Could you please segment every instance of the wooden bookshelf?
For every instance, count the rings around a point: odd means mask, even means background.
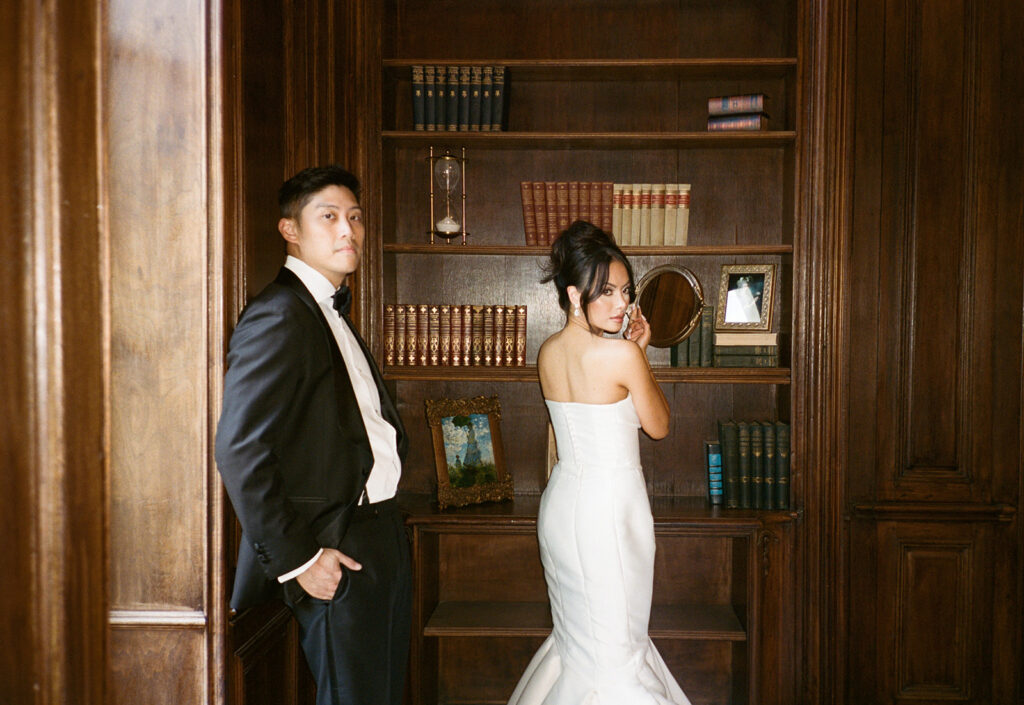
[[[451,40],[441,51],[428,37],[440,17],[426,0],[388,0],[383,8],[378,64],[381,108],[370,161],[380,165],[379,208],[370,214],[377,232],[368,234],[382,281],[381,304],[426,302],[509,303],[528,306],[526,367],[384,367],[410,434],[411,457],[402,475],[416,570],[410,695],[413,705],[505,702],[533,651],[552,628],[536,540],[536,516],[545,465],[546,419],[535,366],[537,348],[563,321],[551,285],[540,285],[540,269],[550,247],[524,245],[520,181],[600,181],[692,184],[689,245],[625,248],[639,277],[659,264],[683,264],[699,276],[707,303],[715,304],[722,264],[769,262],[778,265],[780,280],[774,330],[791,336],[798,246],[797,179],[801,144],[799,4],[791,0],[740,0],[725,7],[702,2],[661,3],[639,13],[631,0],[616,0],[586,9],[571,0],[544,0],[539,7],[553,26],[573,27],[572,36],[536,25],[530,33],[506,31],[516,21],[495,4],[460,1],[444,16]],[[792,593],[793,527],[801,521],[798,497],[789,511],[729,510],[708,506],[701,443],[716,436],[719,418],[790,420],[794,382],[790,367],[758,369],[667,367],[668,351],[650,351],[654,372],[678,418],[666,442],[641,441],[658,546],[651,632],[671,669],[694,702],[786,704],[776,684],[794,669],[794,627],[783,596]],[[436,485],[430,439],[421,421],[425,399],[498,395],[507,460],[518,494],[512,502],[438,511],[428,492]],[[439,131],[412,129],[412,66],[505,66],[507,112],[503,131]],[[424,159],[429,149],[467,149],[467,244],[427,241],[429,179]],[[762,91],[771,95],[772,131],[707,132],[707,97]]]

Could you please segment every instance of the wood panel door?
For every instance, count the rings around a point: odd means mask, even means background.
[[[1021,500],[1022,287],[1022,168],[1024,140],[1018,123],[1024,106],[1023,6],[1017,0],[979,1],[861,0],[850,5],[849,28],[853,42],[849,66],[852,182],[847,291],[847,392],[842,512],[847,518],[842,549],[834,552],[844,588],[839,599],[845,627],[845,663],[835,664],[845,681],[840,699],[852,703],[898,702],[1017,703],[1021,695]]]

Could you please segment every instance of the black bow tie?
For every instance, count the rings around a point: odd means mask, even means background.
[[[333,302],[333,308],[341,315],[347,315],[351,309],[352,296],[350,288],[346,285],[341,285],[332,296]]]

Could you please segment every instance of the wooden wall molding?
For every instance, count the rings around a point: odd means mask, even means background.
[[[938,503],[924,502],[920,503],[902,502],[880,502],[876,503],[859,503],[852,505],[851,518],[872,518],[882,520],[900,519],[910,521],[918,520],[955,522],[960,521],[972,522],[987,521],[1009,523],[1017,517],[1017,506],[1006,504]]]
[[[801,702],[828,703],[842,688],[846,673],[843,651],[844,559],[843,522],[845,458],[848,445],[845,422],[848,381],[844,373],[846,351],[851,343],[846,298],[833,293],[849,290],[847,263],[849,259],[852,122],[848,108],[851,98],[852,13],[854,0],[805,0],[801,6],[800,46],[809,48],[802,60],[801,89],[805,108],[798,121],[801,157],[795,182],[800,183],[794,265],[794,279],[804,286],[794,292],[794,330],[800,334],[793,342],[793,430],[794,496],[803,497],[805,522],[799,527],[795,572],[799,582],[798,632],[802,635],[795,655],[801,680],[798,692]]]
[[[0,589],[0,702],[48,704],[69,702],[100,705],[108,695],[107,576],[107,434],[104,264],[107,252],[99,194],[102,189],[98,87],[100,80],[98,2],[13,0],[0,7],[0,100],[4,117],[0,131],[0,197],[5,205],[3,277],[6,286],[0,309],[5,328],[0,353],[0,387],[3,400],[0,442],[4,459],[0,482],[0,526],[7,541]]]
[[[140,627],[149,629],[156,627],[179,628],[179,627],[204,629],[210,622],[205,612],[197,611],[170,610],[112,610],[109,615],[109,622],[113,628],[123,628]]]

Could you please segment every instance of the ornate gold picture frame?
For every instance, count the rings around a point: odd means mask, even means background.
[[[776,264],[734,264],[722,266],[715,326],[716,330],[725,331],[734,330],[769,331],[771,327],[774,293],[776,286]]]
[[[431,430],[438,483],[438,503],[441,508],[512,499],[514,495],[513,482],[505,467],[500,422],[501,414],[498,396],[480,398],[426,400],[426,417]]]

